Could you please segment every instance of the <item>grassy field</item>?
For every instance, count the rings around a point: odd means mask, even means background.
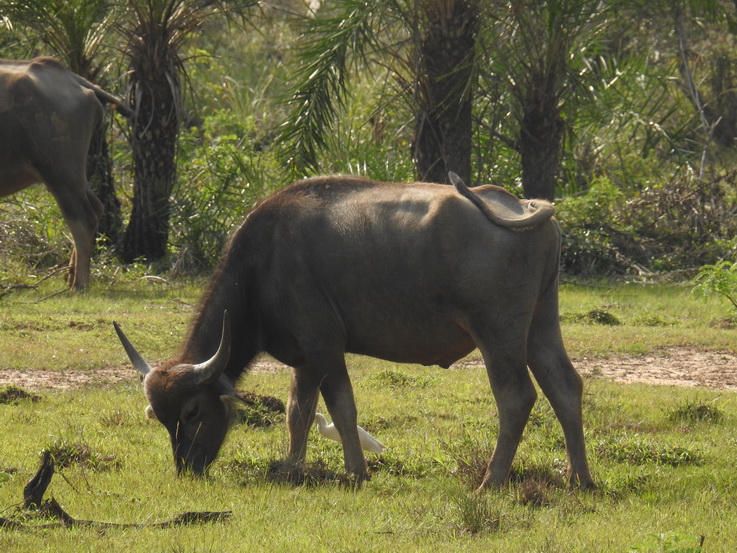
[[[585,424],[592,468],[599,487],[596,491],[568,491],[563,485],[564,453],[562,435],[546,400],[538,401],[516,459],[512,484],[502,491],[473,495],[496,434],[496,413],[483,368],[471,367],[444,370],[349,358],[361,425],[390,447],[381,458],[371,457],[373,479],[357,491],[340,483],[341,446],[313,434],[308,451],[311,478],[303,485],[288,484],[274,474],[272,462],[284,457],[287,441],[283,415],[256,417],[263,425],[236,424],[207,480],[176,476],[166,433],[158,422],[144,419],[145,400],[137,380],[66,391],[35,390],[39,398],[0,402],[0,516],[27,523],[24,529],[0,529],[0,550],[17,553],[98,551],[155,552],[307,551],[344,552],[428,551],[611,552],[732,552],[737,544],[737,468],[733,459],[737,438],[737,395],[729,392],[619,384],[597,379],[586,379]],[[61,284],[48,280],[39,289],[14,291],[0,300],[0,369],[88,371],[127,363],[111,327],[116,319],[151,363],[169,356],[183,337],[201,282],[168,282],[133,273],[101,279],[87,293],[51,295]],[[561,302],[565,338],[573,357],[644,352],[676,345],[735,351],[729,306],[717,298],[702,301],[691,298],[687,287],[619,285],[610,287],[563,285]],[[54,451],[60,467],[48,491],[74,518],[126,523],[153,523],[187,511],[233,511],[228,521],[164,528],[39,528],[43,522],[22,509],[23,488],[38,468],[43,450]],[[280,371],[251,373],[240,385],[244,389],[286,400],[288,373]]]

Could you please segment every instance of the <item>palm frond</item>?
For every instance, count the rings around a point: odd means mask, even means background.
[[[101,70],[93,64],[98,56],[103,45],[103,38],[110,28],[113,17],[113,9],[109,0],[9,0],[3,10],[4,16],[14,23],[17,29],[23,29],[31,39],[31,43],[39,42],[43,44],[49,53],[59,58],[74,71],[93,80]]]
[[[385,0],[337,0],[328,11],[318,12],[317,17],[308,20],[301,45],[298,53],[301,63],[290,91],[291,113],[281,129],[281,140],[286,144],[290,165],[297,174],[317,167],[318,150],[325,147],[327,131],[342,108],[350,89],[350,72],[361,64],[365,65],[371,51],[378,48],[379,39],[376,33],[379,19],[386,16],[388,9],[393,3]]]

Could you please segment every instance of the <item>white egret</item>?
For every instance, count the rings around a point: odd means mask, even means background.
[[[324,415],[320,413],[316,413],[315,418],[319,433],[325,437],[342,443],[340,435],[337,429],[333,423],[329,424]],[[362,449],[378,454],[381,454],[386,447],[373,437],[361,427],[357,426],[358,433]]]

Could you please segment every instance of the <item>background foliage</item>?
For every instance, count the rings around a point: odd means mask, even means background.
[[[519,81],[534,64],[557,51],[566,58],[554,111],[564,127],[555,195],[564,235],[563,266],[570,275],[646,277],[663,274],[692,276],[699,266],[734,258],[737,203],[734,135],[737,127],[737,46],[733,2],[711,0],[646,4],[636,1],[553,0],[537,3],[492,1],[481,10],[474,81],[471,172],[471,184],[494,183],[523,195],[523,166],[519,142],[524,94]],[[177,39],[185,81],[175,182],[170,199],[171,223],[166,257],[155,262],[153,269],[187,274],[210,270],[233,226],[258,199],[297,177],[318,173],[362,174],[376,179],[404,181],[417,178],[413,152],[415,136],[411,54],[423,20],[411,18],[415,4],[438,11],[445,0],[391,1],[381,8],[376,3],[346,0],[306,3],[299,0],[273,0],[248,9],[251,2],[197,4],[190,37]],[[11,261],[1,269],[6,280],[24,281],[22,265],[42,272],[64,261],[70,243],[50,197],[30,190],[1,202],[0,250]],[[294,174],[294,157],[305,142],[295,142],[294,119],[301,98],[330,106],[332,115],[318,123],[324,130],[314,148],[314,165]],[[104,34],[95,34],[96,67],[106,86],[125,95],[124,34],[116,32],[105,9]],[[0,6],[0,53],[7,58],[20,58],[49,52],[27,21]],[[118,120],[107,132],[113,148],[114,177],[124,219],[130,218],[133,202],[133,164],[125,124]],[[323,97],[298,96],[309,74],[308,58],[321,55],[326,78],[338,79]],[[350,44],[332,43],[324,35],[337,24],[336,13],[363,18],[347,28]],[[540,35],[548,50],[525,35],[541,25],[558,26],[567,17],[572,25]],[[321,47],[341,45],[344,64],[336,68]],[[496,13],[515,13],[516,20],[493,18]],[[101,0],[73,0],[103,8]],[[55,0],[34,0],[36,6]]]

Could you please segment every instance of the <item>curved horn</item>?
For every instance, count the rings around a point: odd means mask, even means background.
[[[197,380],[197,384],[209,384],[213,382],[220,376],[227,365],[230,357],[231,335],[228,312],[226,309],[223,314],[223,324],[221,340],[217,351],[211,359],[202,363],[192,366],[198,376]]]
[[[151,368],[138,352],[127,338],[117,323],[118,322],[113,322],[114,328],[128,356],[134,367],[144,376],[148,374],[151,370]]]

